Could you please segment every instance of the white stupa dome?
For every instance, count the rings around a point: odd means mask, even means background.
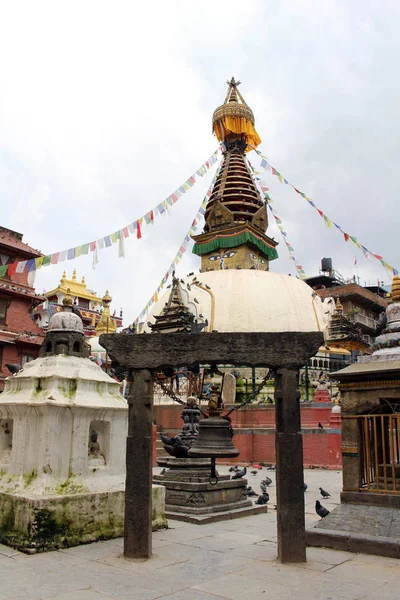
[[[54,314],[50,319],[48,326],[48,331],[77,331],[83,333],[83,324],[81,318],[77,315],[71,312],[66,312],[62,311]]]
[[[280,332],[284,331],[303,332],[323,331],[326,326],[326,320],[321,299],[304,281],[287,275],[265,271],[244,269],[240,270],[226,270],[210,271],[183,278],[180,284],[183,302],[199,321],[208,320],[208,326],[202,331],[235,332]],[[160,315],[170,293],[168,288],[150,311],[142,331],[151,332],[148,322],[154,323],[154,315]],[[196,278],[199,284],[193,283]]]

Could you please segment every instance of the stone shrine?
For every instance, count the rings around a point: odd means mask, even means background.
[[[341,494],[341,504],[307,533],[307,544],[400,558],[400,340],[400,277],[394,276],[392,287],[392,302],[386,310],[386,319],[382,319],[382,331],[375,340],[373,354],[359,357],[358,362],[330,375],[331,379],[338,380],[341,400],[342,427],[343,490]]]
[[[63,311],[52,316],[39,358],[26,364],[19,373],[7,379],[0,401],[0,541],[29,552],[79,544],[122,535],[124,525],[125,443],[127,432],[127,402],[119,393],[119,384],[88,358],[90,349],[85,340],[81,318],[72,312],[72,299],[68,294],[63,301]],[[154,526],[165,526],[166,522],[163,510],[164,488],[158,487],[153,492]]]

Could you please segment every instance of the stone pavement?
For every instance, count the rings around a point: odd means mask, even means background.
[[[266,514],[202,525],[170,521],[170,528],[153,534],[153,559],[144,562],[127,560],[122,557],[123,539],[110,540],[48,553],[29,556],[0,545],[0,571],[1,575],[0,600],[122,600],[126,599],[151,600],[233,600],[237,599],[300,600],[398,600],[400,596],[400,560],[315,548],[308,548],[308,563],[301,565],[282,565],[276,561],[276,513],[273,509],[275,494],[275,475],[264,468],[257,476],[248,475],[249,483],[259,492],[259,480],[266,474],[274,480],[269,490],[271,510]],[[329,510],[338,503],[342,477],[338,471],[305,470],[305,480],[308,485],[306,496],[306,516],[307,526],[314,524],[317,518],[314,511],[315,499],[320,498],[318,490],[320,485],[332,494],[330,501],[321,501]]]

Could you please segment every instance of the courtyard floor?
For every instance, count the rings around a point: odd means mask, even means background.
[[[275,474],[264,469],[255,476],[248,472],[248,482],[259,493],[259,481],[267,474],[273,481],[269,489],[271,510],[264,514],[204,525],[196,525],[174,521],[169,522],[169,529],[153,533],[153,559],[144,562],[127,560],[122,557],[123,539],[95,543],[48,553],[30,556],[0,545],[0,600],[36,600],[43,599],[66,600],[122,600],[126,599],[201,600],[245,599],[292,600],[400,600],[400,560],[310,547],[307,552],[308,562],[303,565],[281,565],[276,559]],[[306,493],[306,523],[309,528],[318,519],[314,510],[315,500],[320,499],[325,507],[331,509],[338,504],[341,481],[341,472],[315,469],[305,471]],[[320,486],[331,493],[331,499],[322,500],[318,490]]]

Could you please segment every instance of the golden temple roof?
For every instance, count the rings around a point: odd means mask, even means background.
[[[76,269],[74,269],[73,274],[71,279],[66,279],[66,274],[65,270],[61,279],[58,287],[50,291],[45,294],[47,298],[48,298],[60,292],[66,295],[68,293],[73,297],[81,298],[87,300],[91,301],[97,304],[101,304],[102,299],[97,296],[93,291],[87,289],[85,279],[83,276],[81,282],[77,281],[76,274]]]

